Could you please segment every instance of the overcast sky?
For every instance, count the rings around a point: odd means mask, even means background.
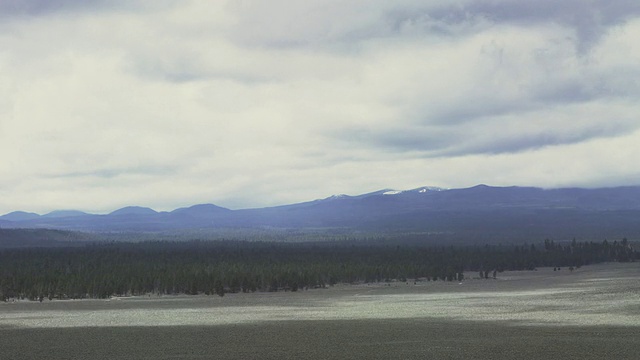
[[[18,209],[43,213],[56,209],[74,209],[102,213],[130,204],[165,210],[200,203],[213,203],[233,209],[283,204],[326,197],[336,193],[359,194],[384,188],[409,189],[425,185],[455,188],[479,184],[551,187],[640,185],[640,3],[636,0],[472,0],[262,1],[0,0],[0,215]]]

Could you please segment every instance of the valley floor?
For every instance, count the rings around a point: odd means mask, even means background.
[[[0,303],[0,347],[2,360],[43,357],[57,359],[175,359],[250,359],[416,359],[435,358],[462,359],[638,359],[640,355],[640,263],[610,263],[583,267],[572,272],[565,268],[560,271],[546,268],[537,271],[500,273],[496,280],[470,279],[463,282],[416,282],[367,285],[341,285],[326,289],[282,293],[229,294],[223,297],[211,296],[136,297],[123,299]]]

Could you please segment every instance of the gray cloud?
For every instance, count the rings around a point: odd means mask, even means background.
[[[616,127],[612,129],[600,128],[582,129],[573,133],[559,134],[549,130],[527,135],[523,134],[514,136],[503,136],[498,133],[491,139],[485,139],[484,143],[475,144],[464,141],[464,137],[461,136],[458,140],[465,145],[457,149],[451,150],[444,149],[436,155],[448,157],[475,154],[496,154],[515,153],[534,150],[550,146],[562,146],[580,143],[591,140],[605,138],[614,138],[628,132],[633,129]]]
[[[558,2],[551,0],[533,2],[511,1],[499,3],[484,1],[472,3],[469,7],[470,11],[486,16],[497,21],[501,21],[519,23],[554,22],[573,27],[576,31],[579,42],[578,47],[580,51],[585,51],[595,43],[609,27],[617,25],[640,14],[640,6],[636,1],[626,0],[613,2],[601,0],[595,1],[583,1],[575,0]]]
[[[399,31],[408,23],[422,25],[424,31],[447,35],[456,35],[461,23],[466,29],[476,30],[472,25],[480,23],[485,20],[485,24],[498,24],[529,25],[557,23],[574,29],[577,37],[576,47],[579,53],[584,53],[590,49],[610,27],[618,25],[640,15],[640,6],[637,1],[627,0],[613,2],[604,0],[591,1],[571,0],[558,2],[553,0],[529,1],[508,0],[502,1],[492,1],[481,0],[436,7],[432,6],[418,11],[412,10],[408,12],[401,10],[391,11],[387,18],[394,24],[393,28]]]
[[[94,11],[100,9],[108,9],[120,6],[125,2],[102,0],[45,0],[3,0],[0,4],[0,16],[27,15],[37,16],[64,11],[64,12],[73,11],[84,11],[89,10]]]
[[[373,149],[386,149],[387,151],[404,153],[405,152],[417,151],[427,154],[443,150],[448,147],[457,140],[457,136],[448,129],[444,129],[415,127],[406,127],[390,126],[383,129],[359,128],[355,127],[351,128],[329,131],[324,135],[331,139],[338,139],[346,144],[355,147],[369,147]]]
[[[493,1],[487,0],[427,1],[403,0],[392,2],[378,1],[341,3],[339,7],[320,1],[310,1],[290,6],[283,12],[281,4],[287,1],[278,1],[267,4],[256,1],[247,1],[245,6],[234,6],[229,9],[238,18],[237,26],[233,28],[232,38],[246,44],[281,48],[321,46],[344,52],[356,51],[362,42],[380,38],[416,36],[433,36],[453,39],[460,36],[470,36],[493,26],[505,24],[516,26],[558,25],[573,29],[575,38],[575,50],[584,55],[611,28],[640,15],[640,5],[634,0],[609,1],[603,0],[584,1],[580,0],[557,1],[553,0],[528,1],[512,0]]]
[[[179,3],[175,0],[161,0],[149,2],[141,1],[111,0],[2,0],[0,3],[0,18],[5,17],[28,16],[39,17],[52,14],[65,13],[74,13],[83,12],[96,13],[112,11],[118,11],[137,12],[154,10],[166,8],[171,8]]]
[[[606,124],[595,123],[588,126],[578,125],[560,130],[549,127],[535,127],[526,129],[526,123],[536,118],[530,116],[528,120],[520,121],[523,125],[523,129],[504,130],[491,121],[477,122],[470,126],[423,128],[406,128],[398,127],[386,129],[382,131],[373,131],[369,129],[351,129],[338,134],[334,133],[330,134],[353,146],[354,143],[373,149],[386,149],[391,152],[404,153],[414,153],[425,158],[448,158],[480,154],[490,155],[519,153],[551,146],[564,146],[602,138],[614,138],[639,129],[640,125],[629,122],[623,123],[612,121]],[[511,119],[511,123],[518,122]],[[538,116],[547,116],[543,114]]]

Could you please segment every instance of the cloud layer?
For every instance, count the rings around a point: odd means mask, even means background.
[[[143,205],[163,210],[206,201],[233,208],[273,205],[322,197],[335,193],[361,193],[388,187],[409,188],[427,185],[458,187],[484,183],[497,185],[572,186],[614,186],[640,183],[640,170],[634,164],[640,149],[640,50],[633,41],[640,36],[640,8],[635,1],[466,1],[269,1],[56,1],[0,1],[0,199],[0,213],[21,209],[42,212],[62,208],[104,212],[129,204]]]

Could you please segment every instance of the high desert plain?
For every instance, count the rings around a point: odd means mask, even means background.
[[[576,270],[543,268],[532,271],[505,271],[492,280],[469,277],[463,281],[415,281],[366,284],[339,284],[328,288],[293,292],[230,294],[223,296],[144,296],[91,300],[16,301],[0,304],[0,344],[2,359],[46,358],[51,359],[245,359],[534,359],[638,359],[640,351],[640,267],[637,263],[607,263],[580,267]]]

